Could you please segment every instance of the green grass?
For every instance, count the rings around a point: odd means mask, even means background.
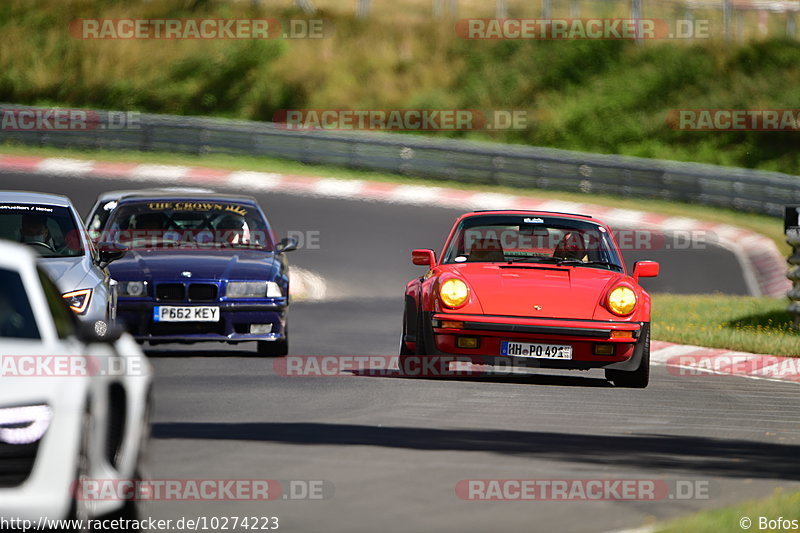
[[[800,356],[800,332],[792,323],[792,317],[786,310],[787,300],[762,297],[741,297],[718,294],[708,295],[688,295],[654,294],[651,326],[653,339],[672,342],[764,354],[788,356]]]
[[[332,166],[307,165],[288,160],[260,157],[221,155],[197,155],[156,152],[116,151],[87,151],[72,149],[30,147],[10,144],[0,144],[0,153],[15,155],[29,155],[47,157],[62,157],[108,161],[202,166],[235,170],[247,170],[328,177],[343,179],[356,179],[449,187],[467,190],[476,190],[527,196],[544,199],[555,199],[574,202],[582,202],[617,208],[634,209],[733,225],[754,231],[770,237],[787,256],[791,248],[786,244],[782,223],[779,219],[760,214],[746,213],[699,205],[692,205],[659,200],[622,198],[604,195],[560,192],[495,186],[472,185],[458,182],[407,177],[395,174],[358,170]]]
[[[452,19],[412,16],[392,2],[366,21],[353,18],[353,2],[325,2],[320,15],[336,28],[327,38],[265,41],[231,40],[80,40],[69,35],[69,21],[79,18],[190,18],[299,17],[303,14],[289,10],[290,2],[233,2],[217,0],[125,0],[6,0],[0,4],[0,102],[86,107],[270,120],[278,109],[515,109],[527,111],[529,119],[525,129],[438,133],[447,135],[586,151],[701,162],[800,173],[800,151],[795,150],[797,133],[734,132],[730,133],[674,131],[665,121],[672,109],[794,109],[800,84],[800,42],[778,38],[728,43],[718,38],[676,42],[652,41],[641,46],[625,41],[467,41],[456,36]],[[490,2],[472,2],[460,16],[492,16]],[[510,4],[513,16],[537,16],[529,1]],[[603,16],[628,16],[629,2],[612,2]],[[649,16],[673,17],[682,13],[671,8],[656,13],[651,5]],[[592,16],[591,2],[584,2],[584,16]],[[414,4],[429,10],[430,2],[415,0]]]
[[[721,509],[702,512],[668,522],[662,528],[656,529],[660,533],[715,533],[748,531],[740,526],[740,520],[745,517],[751,520],[749,531],[768,532],[784,531],[793,530],[784,528],[773,529],[767,527],[762,530],[759,526],[759,517],[764,517],[770,521],[782,517],[791,520],[800,520],[800,492],[785,494],[779,490],[774,495],[768,498],[744,503]]]

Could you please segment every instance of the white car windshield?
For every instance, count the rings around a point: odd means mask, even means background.
[[[26,244],[42,257],[76,257],[85,254],[85,247],[80,233],[81,230],[68,207],[37,204],[13,203],[0,203],[0,238]]]

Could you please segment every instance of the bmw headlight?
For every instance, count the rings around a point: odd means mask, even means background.
[[[147,295],[147,291],[148,281],[128,281],[126,282],[121,282],[118,284],[120,296],[135,297],[142,297]]]
[[[469,296],[469,290],[467,286],[462,280],[455,278],[451,278],[444,282],[440,287],[439,291],[441,300],[446,306],[454,308],[463,305],[467,300]]]
[[[282,297],[282,291],[276,282],[257,281],[249,281],[245,282],[228,282],[225,295],[229,298],[252,298],[275,297]]]
[[[83,289],[72,291],[62,294],[62,297],[69,306],[71,310],[77,314],[84,314],[88,308],[91,299],[92,289]]]
[[[52,418],[52,409],[47,405],[33,405],[17,407],[0,408],[0,442],[15,445],[31,444],[40,440],[48,428]]]
[[[611,291],[608,298],[608,308],[614,313],[621,316],[632,313],[637,303],[637,299],[634,291],[628,287],[620,286]]]

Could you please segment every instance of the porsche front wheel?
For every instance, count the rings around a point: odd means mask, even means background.
[[[406,323],[407,325],[407,310],[404,310],[402,329],[401,333],[399,351],[399,356],[411,355],[415,352],[409,349],[406,343],[405,338],[407,334]]]
[[[605,371],[606,380],[613,382],[615,386],[625,388],[646,388],[649,383],[650,351],[650,334],[648,328],[644,338],[639,341],[642,343],[642,356],[638,367],[632,371],[614,370],[610,369]]]

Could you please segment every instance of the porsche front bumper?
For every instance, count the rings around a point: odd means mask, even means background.
[[[423,313],[422,320],[425,350],[427,354],[467,356],[478,364],[506,365],[530,367],[576,369],[605,368],[623,370],[631,370],[637,368],[642,356],[639,340],[650,326],[645,322],[533,318],[498,315],[477,315],[450,313],[428,313]],[[571,359],[509,355],[504,355],[502,350],[503,342],[526,343],[536,343],[571,347]],[[470,338],[476,346],[472,348],[460,347],[459,338]],[[607,355],[599,355],[597,351],[612,352]],[[605,347],[598,351],[598,345]],[[416,343],[416,339],[406,339]]]

